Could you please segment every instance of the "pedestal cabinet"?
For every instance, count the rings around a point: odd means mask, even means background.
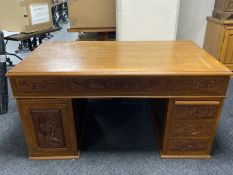
[[[29,154],[30,159],[70,159],[79,157],[79,143],[81,139],[76,139],[81,137],[81,129],[80,125],[83,126],[83,120],[80,116],[84,116],[77,106],[75,100],[67,99],[42,99],[18,99],[17,101],[20,111],[21,120],[24,124],[23,126],[27,144],[28,144]],[[79,100],[77,105],[82,106],[83,103]]]
[[[219,20],[211,17],[207,17],[207,21],[208,21],[205,38],[204,45],[204,49],[217,59],[219,61],[229,68],[231,70],[233,70],[233,20]]]
[[[215,134],[223,99],[219,99],[208,99],[205,100],[201,99],[187,99],[153,100],[151,102],[152,112],[153,110],[152,120],[155,125],[155,134],[159,143],[160,151],[162,158],[211,158],[210,154],[213,141]]]

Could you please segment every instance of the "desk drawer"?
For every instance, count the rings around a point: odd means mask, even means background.
[[[208,151],[209,147],[209,141],[207,140],[170,140],[168,146],[168,151],[171,152],[185,152],[183,153],[188,152],[204,152]]]
[[[174,115],[173,113],[174,120],[200,120],[213,119],[217,116],[219,108],[220,102],[218,101],[176,101],[175,104]]]
[[[33,78],[29,77],[22,77],[14,79],[11,82],[14,94],[21,95],[49,95],[47,96],[53,95],[57,95],[61,93],[61,86],[60,79],[58,78],[39,77],[37,77]]]
[[[186,123],[181,123],[177,122],[179,123],[173,123],[171,127],[170,138],[208,138],[211,136],[213,129],[213,124],[212,122],[198,123],[190,123],[192,122]]]

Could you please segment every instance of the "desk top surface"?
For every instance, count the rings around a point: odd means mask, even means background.
[[[169,41],[159,42],[127,42],[105,41],[96,41],[87,42],[84,41],[80,42],[47,42],[41,45],[20,63],[8,72],[8,76],[117,76],[150,75],[154,76],[161,75],[230,75],[233,73],[206,52],[193,43],[186,41],[179,41],[173,42]]]

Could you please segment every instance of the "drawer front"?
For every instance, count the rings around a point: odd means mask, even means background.
[[[30,94],[37,95],[56,95],[60,93],[61,93],[61,86],[60,82],[58,78],[41,78],[37,77],[35,78],[17,78],[12,81],[11,82],[13,90],[13,91],[15,94],[24,95],[28,94],[29,96]]]
[[[170,140],[168,146],[168,151],[171,152],[204,152],[208,151],[209,145],[209,141],[207,140]]]
[[[227,85],[223,78],[212,77],[194,78],[186,78],[182,77],[182,78],[173,79],[175,80],[172,82],[173,93],[179,95],[193,94],[194,95],[203,95],[203,94],[207,95],[218,94],[222,94],[225,89],[226,92]]]
[[[209,122],[207,123],[174,123],[172,124],[170,134],[170,138],[204,138],[202,137],[209,138],[211,136],[213,129],[213,123]]]
[[[175,103],[174,116],[174,120],[198,120],[213,119],[217,116],[219,108],[220,102],[218,101],[180,101],[176,101]]]
[[[104,95],[109,93],[114,94],[137,94],[140,96],[141,93],[162,93],[169,94],[170,92],[170,88],[168,85],[170,82],[170,80],[166,78],[162,79],[163,78],[68,78],[67,89],[68,92],[72,93],[93,94],[102,94]]]

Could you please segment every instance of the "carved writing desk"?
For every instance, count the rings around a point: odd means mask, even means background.
[[[210,158],[212,145],[229,81],[232,72],[203,50],[191,42],[180,41],[176,42],[110,42],[94,41],[90,42],[48,42],[41,45],[19,64],[7,73],[10,80],[14,95],[17,100],[18,106],[31,159],[67,159],[78,158],[80,153],[80,145],[85,115],[87,111],[87,98],[147,98],[151,100],[152,122],[162,158]]]

